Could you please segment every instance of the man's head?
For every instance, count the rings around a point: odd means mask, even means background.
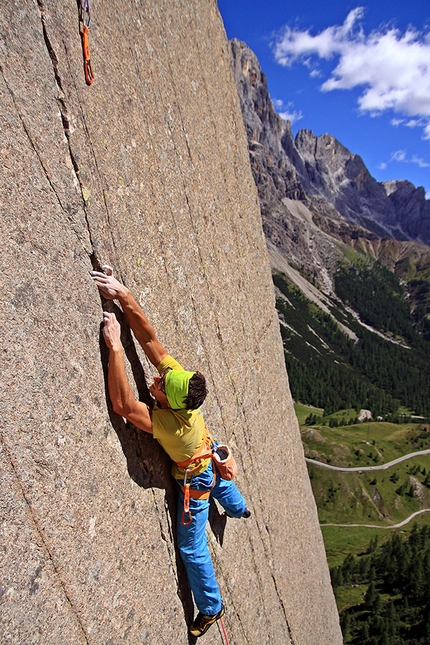
[[[189,409],[193,410],[199,408],[204,402],[207,392],[205,377],[199,372],[190,372],[182,370],[173,370],[169,369],[160,376],[159,389],[165,393],[169,406],[173,409]]]
[[[205,377],[201,373],[197,371],[190,379],[189,384],[188,394],[185,400],[185,408],[193,410],[198,409],[203,403],[206,397],[208,392]]]

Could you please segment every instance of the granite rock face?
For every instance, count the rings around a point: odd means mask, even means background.
[[[175,549],[175,492],[167,458],[151,437],[126,424],[111,412],[105,391],[106,350],[99,337],[103,306],[88,273],[101,262],[113,265],[119,278],[136,294],[166,347],[188,368],[199,369],[208,377],[210,393],[203,410],[210,430],[231,444],[240,465],[239,484],[254,515],[247,521],[226,520],[214,506],[207,535],[227,610],[225,622],[232,644],[336,645],[342,642],[314,500],[312,495],[286,374],[257,194],[249,164],[246,136],[230,65],[230,50],[214,0],[94,3],[89,38],[95,81],[89,88],[85,83],[76,2],[23,0],[20,4],[5,0],[0,17],[1,234],[2,358],[1,498],[2,502],[1,615],[2,642],[14,645],[128,645],[184,642],[194,612],[185,575]],[[143,401],[153,372],[124,326],[129,377]],[[204,643],[220,643],[216,626],[204,638]]]
[[[287,244],[286,249],[297,265],[301,266],[300,243],[293,248],[278,235],[281,227],[288,229],[288,236],[306,240],[305,229],[283,203],[285,199],[299,200],[316,214],[319,228],[326,232],[343,235],[345,229],[350,228],[352,237],[371,233],[380,237],[402,240],[415,240],[424,244],[430,244],[430,202],[425,199],[424,189],[415,187],[408,182],[396,182],[378,183],[370,174],[361,158],[348,150],[330,134],[324,134],[318,137],[308,130],[300,130],[294,139],[289,123],[276,114],[271,101],[265,76],[254,53],[243,42],[233,39],[231,45],[233,69],[248,137],[251,163],[260,198],[265,231],[269,244]],[[316,257],[310,267],[311,273],[320,274]]]
[[[426,199],[424,188],[420,187],[416,188],[410,181],[390,181],[383,183],[387,195],[392,203],[397,216],[399,227],[413,240],[418,240],[430,246],[430,201]]]
[[[323,199],[309,198],[311,186],[304,160],[298,150],[288,122],[280,118],[275,111],[268,90],[265,76],[255,55],[243,42],[234,39],[230,41],[233,73],[238,92],[241,109],[247,134],[251,166],[258,192],[265,236],[273,265],[279,268],[277,258],[280,253],[294,266],[303,269],[331,290],[331,281],[326,266],[326,258],[332,258],[334,267],[339,254],[334,240],[316,221],[317,213],[324,212],[327,217],[320,218],[326,227],[337,229],[341,226],[342,219],[338,212]]]

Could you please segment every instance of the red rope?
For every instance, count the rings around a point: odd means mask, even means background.
[[[225,645],[229,645],[229,641],[227,635],[226,629],[224,623],[222,616],[219,620],[219,622],[221,625],[222,632],[225,643]]]

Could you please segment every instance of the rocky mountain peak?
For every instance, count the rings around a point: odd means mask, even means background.
[[[310,130],[302,129],[293,137],[290,123],[282,119],[276,112],[271,101],[265,76],[254,53],[242,41],[232,40],[231,47],[233,69],[246,129],[248,134],[251,164],[259,191],[266,234],[273,231],[276,223],[282,218],[284,230],[290,230],[292,218],[285,213],[285,199],[297,199],[311,206],[320,228],[332,234],[349,224],[384,238],[391,238],[399,240],[416,240],[425,244],[430,244],[430,202],[426,200],[423,188],[417,188],[407,181],[380,183],[373,178],[360,156],[351,152],[333,136],[327,133],[317,136]]]
[[[233,72],[236,84],[239,90],[240,103],[251,151],[255,151],[256,145],[265,146],[273,154],[279,156],[288,167],[293,168],[293,164],[286,153],[284,146],[289,150],[294,147],[294,140],[289,122],[280,118],[274,108],[268,89],[266,76],[262,71],[257,58],[250,48],[240,40],[232,39],[231,45]]]
[[[430,244],[430,201],[426,200],[424,187],[415,187],[411,182],[404,180],[385,181],[382,185],[387,196],[392,204],[396,213],[398,223],[402,230],[407,232],[409,239],[415,240],[426,244]]]

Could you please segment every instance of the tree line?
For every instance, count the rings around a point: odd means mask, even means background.
[[[277,298],[277,307],[280,318],[285,357],[293,398],[303,403],[323,408],[327,415],[343,408],[371,408],[374,417],[395,413],[401,404],[424,416],[430,416],[430,362],[428,358],[430,346],[418,333],[411,330],[409,317],[402,325],[401,321],[406,316],[407,304],[400,299],[399,293],[393,290],[393,310],[399,302],[400,322],[397,315],[392,317],[395,322],[391,327],[393,334],[402,331],[414,342],[407,348],[393,343],[364,328],[338,303],[334,303],[330,315],[308,301],[299,289],[287,281],[284,275],[274,273],[274,282],[283,295]],[[348,326],[357,335],[358,341],[353,340],[341,330],[334,317]],[[373,321],[376,328],[388,324],[382,315],[380,323],[369,315],[368,322]],[[379,290],[368,291],[368,300],[378,300]],[[359,290],[360,298],[349,298],[356,307],[365,298]],[[386,274],[375,272],[374,279],[379,289],[375,275],[380,281]],[[343,289],[347,287],[348,272],[343,278]],[[385,306],[385,300],[382,296],[379,305],[382,310]],[[353,284],[356,277],[352,271]]]
[[[378,545],[378,537],[372,539],[365,554],[354,556],[349,554],[341,565],[331,570],[332,584],[336,595],[343,586],[366,585],[363,601],[359,604],[341,611],[340,616],[345,645],[428,645],[430,641],[430,525],[418,528],[416,524],[407,538],[397,532],[382,545]]]

